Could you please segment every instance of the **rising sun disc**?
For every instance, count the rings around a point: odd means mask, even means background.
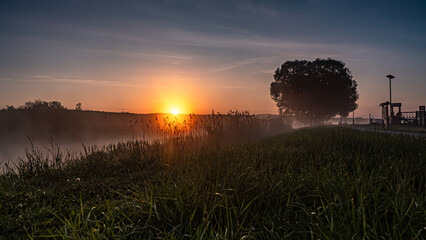
[[[180,112],[176,109],[172,109],[171,112],[173,115],[178,115],[179,113]]]

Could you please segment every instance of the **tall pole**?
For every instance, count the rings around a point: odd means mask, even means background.
[[[390,111],[390,115],[388,119],[389,127],[390,128],[392,124],[392,119],[394,115],[393,112],[392,100],[391,87],[391,80],[396,77],[389,75],[385,76],[388,78],[389,78],[389,92],[390,96],[389,103]]]
[[[390,100],[389,101],[391,106],[392,104],[392,96],[391,91],[392,93],[391,88],[391,79],[393,79],[389,77],[389,88]]]

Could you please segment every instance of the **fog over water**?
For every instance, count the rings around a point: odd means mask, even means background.
[[[51,139],[32,141],[28,139],[21,138],[23,141],[16,141],[12,143],[2,142],[0,148],[0,157],[1,167],[3,167],[5,163],[9,163],[10,167],[21,159],[25,161],[26,157],[25,151],[33,148],[43,152],[43,154],[49,154],[49,150],[52,150],[52,144]],[[58,147],[61,153],[69,153],[77,157],[80,153],[84,153],[84,149],[83,144],[86,148],[91,147],[101,148],[106,145],[112,144],[116,144],[120,142],[124,142],[135,139],[128,136],[116,136],[118,137],[106,139],[102,138],[96,140],[92,138],[92,139],[85,141],[79,141],[67,139],[53,139],[53,147]],[[136,138],[139,140],[144,140],[141,138]]]
[[[111,113],[83,111],[45,111],[15,110],[13,111],[0,111],[0,160],[3,167],[5,162],[14,163],[20,158],[25,159],[25,149],[29,149],[33,146],[44,153],[48,154],[48,150],[52,149],[52,145],[59,148],[61,152],[65,153],[69,152],[76,155],[83,151],[83,144],[86,146],[96,146],[101,147],[105,145],[136,139],[141,140],[150,140],[149,136],[142,133],[142,125],[144,121],[149,122],[146,119],[156,117],[153,115],[145,115],[121,113]]]

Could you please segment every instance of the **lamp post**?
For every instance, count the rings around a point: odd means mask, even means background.
[[[390,109],[389,124],[389,128],[391,127],[392,123],[392,119],[394,114],[393,113],[392,101],[391,86],[391,80],[396,77],[390,75],[385,76],[388,78],[389,78],[389,92],[390,96],[389,103]]]

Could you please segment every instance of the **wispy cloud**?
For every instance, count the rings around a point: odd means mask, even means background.
[[[115,81],[110,81],[90,79],[65,78],[60,78],[48,75],[36,75],[32,76],[22,77],[8,78],[0,78],[0,81],[14,82],[35,83],[56,83],[79,84],[83,84],[96,85],[117,87],[145,88],[149,86],[144,85],[128,83]],[[152,85],[148,87],[153,87]]]
[[[256,91],[256,89],[252,87],[242,86],[223,86],[220,88],[225,89],[230,89],[245,90]]]
[[[170,54],[166,51],[161,49],[167,46],[172,47],[178,45],[192,47],[235,49],[262,50],[267,49],[288,49],[296,51],[302,49],[310,50],[313,49],[332,49],[339,48],[346,49],[354,46],[353,45],[343,44],[327,44],[306,40],[298,41],[294,41],[279,37],[272,38],[261,35],[246,28],[239,28],[220,25],[215,25],[211,26],[212,30],[208,32],[197,31],[196,29],[190,29],[180,26],[176,26],[159,22],[153,22],[148,25],[137,25],[137,23],[126,23],[124,29],[110,29],[76,26],[63,23],[59,24],[48,22],[37,22],[31,23],[36,28],[49,28],[56,32],[61,31],[71,32],[80,36],[82,39],[96,42],[95,46],[89,46],[92,50],[103,49],[113,51],[113,49],[104,47],[105,42],[120,42],[123,47],[117,48],[117,52],[130,50],[130,54],[138,55],[143,54],[147,56],[151,55],[161,57],[169,57],[185,59],[189,56],[182,56],[174,54]],[[73,42],[75,38],[66,38],[57,40],[45,39],[50,43],[55,44]],[[150,51],[145,51],[149,45]],[[134,28],[138,28],[136,32]]]
[[[48,46],[57,46],[63,49],[71,46],[82,51],[89,52],[111,54],[128,58],[141,59],[172,64],[181,64],[193,60],[196,48],[205,48],[211,55],[215,55],[215,49],[221,49],[230,51],[259,52],[266,54],[295,54],[301,56],[311,55],[315,56],[322,55],[334,56],[342,54],[354,55],[350,52],[368,51],[372,50],[367,46],[360,46],[346,43],[338,44],[321,43],[315,39],[307,39],[299,41],[288,39],[284,37],[270,37],[262,35],[255,31],[246,30],[250,28],[225,27],[216,24],[211,26],[211,31],[206,32],[175,25],[167,24],[157,21],[149,24],[141,25],[131,22],[124,24],[123,29],[112,29],[77,26],[63,23],[59,24],[48,22],[39,22],[31,23],[35,29],[49,28],[54,32],[61,32],[64,38],[58,39],[32,39],[38,41],[45,41]],[[87,44],[79,45],[74,36],[78,35],[80,40],[84,40]],[[114,48],[116,42],[120,42],[120,47]],[[68,37],[66,32],[72,32],[73,36]],[[374,46],[375,52],[380,48]]]
[[[244,59],[246,60],[237,61],[226,64],[220,66],[213,70],[216,72],[226,71],[232,69],[237,68],[243,66],[249,65],[261,62],[265,62],[267,60],[273,59],[277,57],[257,57],[259,58]]]
[[[241,1],[236,3],[236,6],[239,11],[243,12],[252,16],[264,16],[272,18],[277,17],[278,13],[262,3],[247,1]]]

